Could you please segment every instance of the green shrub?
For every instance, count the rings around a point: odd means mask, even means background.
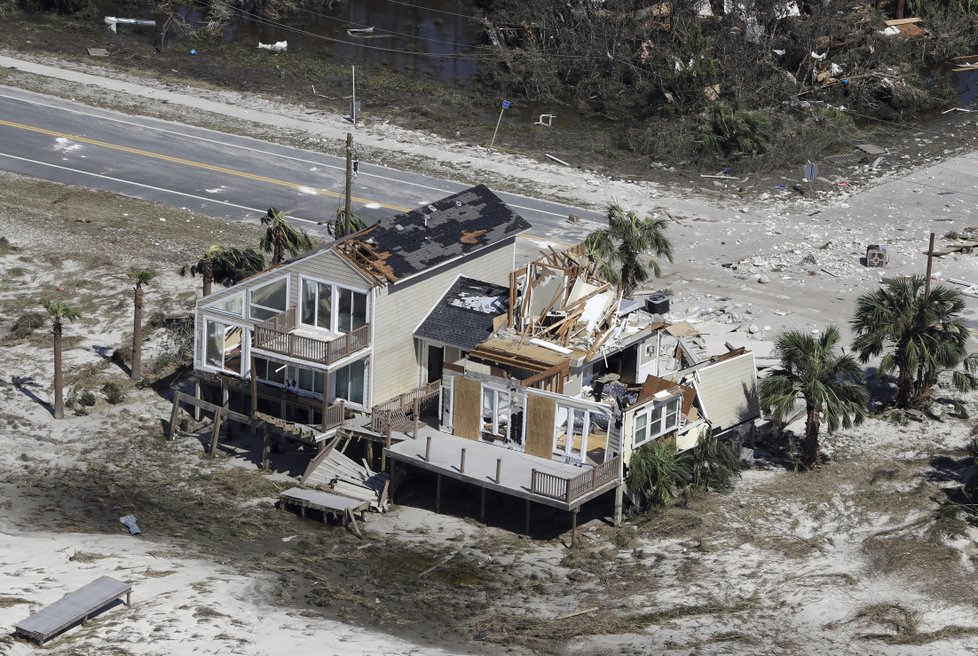
[[[743,109],[738,105],[725,102],[717,102],[713,107],[708,131],[704,132],[698,140],[698,145],[702,151],[709,154],[726,156],[755,155],[763,154],[770,147],[772,127],[770,120],[762,112]]]
[[[95,394],[90,390],[84,390],[78,397],[77,402],[80,406],[85,407],[90,407],[95,405],[97,401]]]
[[[125,394],[117,383],[109,382],[103,385],[102,390],[103,394],[108,402],[113,405],[121,403],[125,400]]]

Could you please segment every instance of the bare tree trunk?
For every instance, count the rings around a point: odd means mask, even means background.
[[[53,327],[54,375],[54,417],[61,420],[64,416],[63,374],[62,372],[62,325],[60,320],[55,320]]]
[[[213,264],[209,259],[205,259],[202,273],[203,281],[203,296],[205,297],[211,294],[213,279]]]
[[[136,285],[134,289],[134,314],[131,370],[130,374],[132,379],[137,380],[141,379],[141,363],[142,329],[143,291],[140,285]]]
[[[803,446],[802,463],[806,470],[812,470],[818,466],[821,462],[818,439],[820,427],[820,419],[818,409],[810,405],[807,410],[806,432]]]

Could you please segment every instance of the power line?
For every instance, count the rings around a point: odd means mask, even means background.
[[[477,17],[450,11],[425,7],[400,0],[386,0],[390,3],[412,8],[419,9],[430,12],[445,14],[463,18],[480,23],[482,19]]]

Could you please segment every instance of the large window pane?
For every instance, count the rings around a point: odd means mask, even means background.
[[[322,372],[300,368],[298,371],[298,388],[302,390],[319,394],[323,393],[324,384],[325,378]]]
[[[332,286],[321,283],[318,283],[318,297],[317,304],[318,308],[317,313],[316,326],[326,330],[332,330]]]
[[[235,326],[230,326],[221,322],[208,319],[206,323],[205,351],[204,358],[207,365],[240,374],[242,359],[242,329]]]
[[[364,400],[365,374],[365,362],[361,360],[350,364],[336,371],[335,378],[335,398],[341,398],[352,403],[363,404]]]
[[[350,290],[343,289],[338,291],[338,306],[337,310],[338,320],[338,324],[337,328],[338,332],[347,333],[351,332],[362,326],[366,323],[366,295]]]
[[[206,323],[206,333],[205,360],[206,364],[214,367],[223,368],[224,331],[226,326],[219,322],[208,320]]]
[[[250,293],[251,317],[260,320],[268,319],[285,310],[287,302],[287,278],[283,278],[254,289]]]
[[[317,291],[315,282],[304,280],[302,282],[301,298],[300,302],[301,322],[310,325],[315,325],[316,317],[316,299]]]

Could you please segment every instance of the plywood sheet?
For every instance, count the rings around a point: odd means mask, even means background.
[[[550,398],[530,393],[527,398],[527,409],[525,451],[528,454],[544,458],[551,458],[553,447],[554,424],[556,412],[556,402]]]
[[[480,435],[482,421],[481,412],[481,383],[477,380],[457,376],[454,383],[453,422],[454,435],[477,441]]]

